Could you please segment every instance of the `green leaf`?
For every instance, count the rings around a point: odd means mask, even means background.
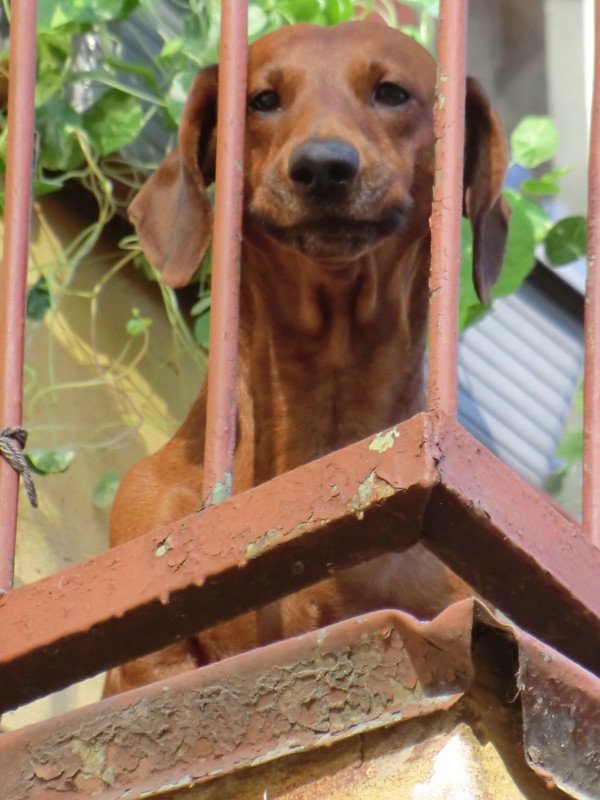
[[[544,487],[546,492],[552,496],[555,495],[562,490],[565,482],[570,470],[570,465],[566,464],[554,470],[547,478]]]
[[[401,27],[401,32],[409,36],[423,46],[425,46],[421,32],[420,28],[413,26],[406,25]]]
[[[35,89],[35,105],[37,109],[46,102],[54,95],[62,96],[65,83],[65,72],[72,59],[72,37],[64,32],[48,31],[42,31],[38,29],[37,42],[37,58],[38,62],[37,79]]]
[[[25,455],[30,467],[36,472],[43,475],[62,473],[68,469],[75,455],[74,451],[63,449],[35,448],[30,450],[26,451]]]
[[[104,473],[94,488],[93,497],[93,504],[96,508],[103,509],[110,507],[113,501],[120,482],[117,470],[111,470]]]
[[[259,7],[253,4],[248,7],[248,36],[250,40],[260,35],[268,25],[268,18],[266,13]]]
[[[194,325],[194,334],[197,341],[207,350],[209,349],[210,321],[210,309],[209,309],[196,318]]]
[[[550,171],[535,179],[525,180],[521,186],[522,191],[529,194],[540,195],[557,195],[560,191],[560,185],[556,180],[571,171],[571,167],[566,167]]]
[[[514,161],[527,168],[533,168],[552,158],[555,154],[559,138],[558,131],[555,124],[550,118],[542,116],[528,116],[523,119],[514,130],[510,138],[512,155]]]
[[[142,108],[134,98],[122,91],[115,89],[103,95],[83,116],[83,121],[92,142],[100,155],[106,155],[119,149],[133,142],[139,134],[144,124]]]
[[[64,185],[64,181],[59,175],[59,177],[51,179],[43,177],[34,180],[33,187],[34,196],[39,197],[47,195],[60,190]]]
[[[437,18],[439,15],[439,0],[404,0],[404,4],[429,15]]]
[[[166,108],[168,112],[177,125],[179,124],[184,105],[191,85],[196,73],[196,69],[190,69],[175,74],[168,89],[166,97]]]
[[[519,193],[509,189],[505,189],[504,193],[513,208],[517,203],[527,215],[533,227],[535,244],[539,244],[545,239],[548,232],[552,226],[552,224],[545,210],[534,200],[524,197]]]
[[[572,171],[571,165],[566,167],[558,168],[550,171],[541,176],[541,180],[549,180],[553,181],[560,177],[564,176]]]
[[[151,68],[141,64],[130,64],[113,57],[107,56],[103,58],[103,65],[111,67],[118,72],[135,75],[143,79],[153,92],[160,95],[160,87],[155,74]],[[85,78],[85,73],[83,77]]]
[[[560,187],[557,183],[547,180],[542,179],[536,180],[532,179],[523,181],[521,188],[523,192],[530,194],[544,196],[560,194]]]
[[[584,256],[586,252],[587,223],[585,217],[579,216],[573,216],[562,219],[553,226],[546,237],[546,253],[549,260],[556,266],[567,264]]]
[[[350,0],[326,0],[325,7],[325,12],[327,16],[327,20],[329,24],[335,24],[353,19],[354,13],[354,3]]]
[[[159,59],[169,59],[181,52],[184,46],[184,42],[182,38],[176,38],[172,40],[165,42],[161,50],[159,55]]]
[[[40,136],[40,166],[54,171],[68,171],[74,169],[83,163],[84,157],[77,138],[77,132],[83,132],[83,122],[81,116],[62,97],[54,96],[36,111],[36,126]]]
[[[46,313],[51,307],[51,300],[49,288],[46,277],[43,274],[32,287],[28,290],[26,300],[26,320],[39,322],[43,319]]]
[[[508,296],[518,289],[535,265],[535,240],[533,226],[528,213],[521,203],[507,197],[512,211],[509,226],[509,233],[504,261],[500,277],[492,293],[494,298]]]
[[[535,261],[534,254],[535,242],[533,225],[525,209],[515,193],[506,193],[512,212],[509,225],[509,233],[502,272],[498,281],[492,292],[493,299],[509,295],[518,288],[534,266]],[[460,331],[480,318],[486,311],[486,307],[479,302],[472,281],[472,233],[468,221],[462,219],[460,292],[459,301],[459,327]]]
[[[148,317],[141,317],[138,309],[132,309],[132,317],[126,322],[126,330],[129,335],[136,337],[142,335],[145,330],[150,327],[152,323],[152,319]]]
[[[37,25],[39,30],[55,29],[69,24],[84,25],[112,22],[122,19],[131,13],[139,4],[138,0],[38,0],[37,7]]]
[[[155,282],[158,280],[158,273],[150,264],[141,250],[133,259],[133,264],[136,270],[140,272],[147,280]]]
[[[202,297],[195,303],[190,312],[192,316],[199,316],[205,313],[210,309],[211,305],[211,298],[209,294]]]
[[[581,416],[583,416],[584,410],[584,389],[583,380],[581,380],[574,397],[574,407],[577,413]]]
[[[35,86],[35,107],[39,108],[45,104],[52,96],[62,94],[65,82],[64,76],[59,71],[55,71],[48,69],[41,75]]]
[[[316,23],[320,22],[323,16],[319,0],[282,0],[277,3],[278,10],[293,18],[297,22],[303,22]]]
[[[577,431],[567,431],[564,435],[558,446],[555,454],[558,458],[562,458],[571,463],[581,460],[583,452],[583,431],[579,430]]]

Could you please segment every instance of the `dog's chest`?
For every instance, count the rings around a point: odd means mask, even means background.
[[[422,368],[420,364],[407,365],[391,345],[370,350],[355,341],[353,347],[327,352],[322,350],[312,358],[305,354],[295,359],[286,358],[272,370],[269,383],[270,396],[256,398],[259,404],[256,408],[257,441],[276,454],[277,474],[369,436],[410,416],[422,407]]]

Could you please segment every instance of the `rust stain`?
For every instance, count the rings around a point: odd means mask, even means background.
[[[313,567],[294,577],[298,589],[357,559],[356,540],[364,541],[364,551],[394,549],[415,540],[435,472],[430,458],[414,458],[419,442],[432,425],[423,413],[397,427],[396,446],[381,453],[369,449],[372,438],[331,454],[213,507],[168,525],[81,564],[17,590],[0,599],[5,636],[0,639],[0,712],[123,661],[135,658],[247,610],[248,604],[260,605],[288,589],[290,563],[315,564],[314,551],[325,545],[331,553],[318,576]],[[361,516],[374,518],[370,537],[347,535]],[[393,506],[393,515],[381,516],[383,504]],[[80,602],[83,587],[90,603]],[[128,635],[133,625],[138,635]],[[231,589],[232,573],[237,584]]]
[[[497,632],[488,655],[494,674],[509,667],[507,678],[512,684],[515,664],[502,656],[508,639],[519,645],[518,689],[523,706],[524,749],[531,764],[548,785],[555,784],[578,796],[596,797],[600,779],[600,681],[555,652],[495,616],[481,604],[464,601],[447,609],[431,623],[421,623],[401,612],[377,612],[200,669],[72,713],[64,717],[0,737],[0,768],[5,796],[13,800],[46,800],[48,796],[91,797],[113,800],[127,796],[148,797],[196,785],[212,777],[337,742],[403,720],[451,708],[472,685],[482,663],[471,653],[473,622],[477,620],[479,643],[482,629]],[[506,704],[506,682],[493,685]]]
[[[209,777],[324,744],[403,719],[452,706],[470,681],[469,669],[449,669],[446,658],[438,659],[438,625],[431,623],[422,628],[430,632],[424,639],[420,624],[403,614],[380,612],[213,665],[77,711],[51,722],[1,737],[0,744],[0,767],[5,795],[13,800],[45,800],[51,792],[115,800],[130,791],[156,793],[160,788],[194,784]],[[469,646],[467,638],[453,642],[455,653]],[[469,664],[463,653],[457,663]]]

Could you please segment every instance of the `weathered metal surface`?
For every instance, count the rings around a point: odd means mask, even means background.
[[[576,523],[564,515],[535,490],[492,455],[457,423],[448,420],[439,427],[440,482],[434,489],[426,511],[423,534],[425,543],[484,597],[510,616],[517,624],[593,671],[600,674],[600,551],[592,546]]]
[[[468,601],[449,609],[431,623],[421,623],[399,612],[380,612],[274,645],[83,708],[62,717],[0,737],[0,771],[4,795],[12,800],[46,800],[49,796],[98,797],[109,800],[193,785],[209,778],[300,751],[329,744],[376,727],[452,707],[473,680],[470,657],[472,604]]]
[[[600,682],[598,678],[568,662],[554,651],[523,632],[519,632],[520,667],[518,677],[518,687],[522,697],[525,754],[533,769],[546,776],[548,781],[559,786],[575,798],[600,798]]]
[[[584,319],[585,341],[583,470],[583,531],[600,547],[600,350],[596,340],[600,332],[600,284],[598,260],[600,256],[600,204],[598,194],[600,190],[600,2],[596,2],[594,80],[589,149],[588,184],[588,202],[587,275]]]
[[[435,110],[436,152],[436,166],[431,224],[430,316],[429,337],[428,407],[432,411],[440,411],[455,417],[457,402],[457,374],[458,310],[464,139],[464,111],[465,105],[467,0],[442,0],[440,7],[438,50],[438,93]]]
[[[423,529],[426,543],[467,581],[523,627],[593,671],[600,672],[600,554],[582,534],[580,529],[510,471],[454,422],[449,420],[434,429],[432,417],[420,415],[396,428],[314,462],[216,506],[165,527],[86,562],[0,598],[0,622],[5,633],[0,642],[0,708],[4,711],[130,658],[136,657],[310,584],[340,568],[383,552],[414,543]]]
[[[33,173],[34,119],[34,97],[36,62],[36,0],[19,0],[11,9],[8,116],[3,249],[0,273],[0,429],[20,426],[22,418],[22,380],[24,341],[25,302],[29,239],[29,227]],[[19,475],[4,459],[0,456],[0,590],[6,591],[12,588],[17,517]]]
[[[247,41],[247,3],[236,0],[223,0],[221,7],[221,38],[218,98],[218,129],[212,282],[211,291],[211,343],[208,372],[208,391],[203,495],[208,503],[217,502],[231,496],[233,460],[236,433],[237,387],[237,366],[240,256],[243,192],[244,136],[246,101]]]
[[[304,753],[317,763],[316,749],[350,739],[359,740],[359,764],[368,767],[361,777],[370,789],[388,787],[391,793],[379,797],[463,798],[468,787],[470,798],[521,797],[529,798],[564,797],[555,785],[580,798],[600,798],[600,680],[497,617],[481,604],[467,600],[452,606],[430,623],[420,623],[408,615],[391,611],[378,612],[242,655],[108,700],[0,737],[0,771],[3,791],[12,800],[44,800],[48,797],[97,797],[108,800],[166,795],[175,800],[181,790],[283,758],[282,766],[257,773],[268,779],[275,769],[286,773],[289,755]],[[393,761],[377,774],[366,733],[402,720],[406,733],[397,727],[384,738],[403,736],[405,743],[421,744],[408,752],[415,770],[425,756],[423,715],[453,709],[437,752],[410,787],[410,794],[399,794],[384,779]],[[472,731],[491,743],[504,762],[504,770],[496,754],[494,766],[471,761],[466,744]],[[292,798],[339,796],[332,756],[320,782]],[[193,792],[193,798],[222,797],[218,782],[213,790]],[[255,792],[224,793],[226,797],[257,797]],[[523,768],[528,762],[538,777]]]
[[[0,598],[0,711],[9,709],[113,665],[153,650],[316,581],[335,569],[414,542],[418,538],[423,512],[435,475],[435,452],[427,415],[419,415],[401,426],[318,460],[217,505]]]
[[[527,766],[511,740],[510,768],[504,738],[493,726],[499,716],[491,713],[489,701],[482,718],[472,721],[464,702],[460,701],[447,711],[402,722],[357,736],[331,747],[289,757],[224,777],[191,789],[169,791],[159,800],[315,800],[525,800],[566,800],[567,795],[558,790],[549,790]]]

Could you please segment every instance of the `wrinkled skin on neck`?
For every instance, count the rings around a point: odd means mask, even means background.
[[[272,248],[269,264],[264,263],[263,249],[252,240],[243,247],[241,349],[254,366],[249,379],[249,394],[253,402],[253,417],[261,422],[255,431],[255,482],[260,482],[407,418],[423,408],[423,363],[426,337],[427,273],[423,268],[429,246],[428,237],[422,237],[405,250],[392,239],[335,272],[327,272],[313,259],[283,246]]]

